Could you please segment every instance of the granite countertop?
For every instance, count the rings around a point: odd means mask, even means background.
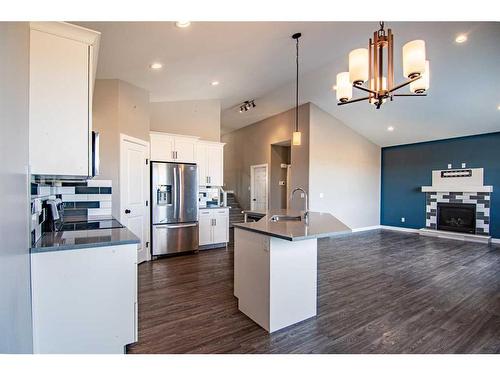
[[[260,211],[249,210],[244,212],[250,214],[264,215],[261,219],[255,222],[239,223],[234,223],[235,227],[291,241],[295,241],[316,238],[330,237],[336,235],[350,233],[351,229],[331,214],[309,211],[309,223],[306,225],[304,221],[283,221],[273,222],[269,219],[274,215],[303,216],[304,211],[281,209],[276,210]]]
[[[37,243],[30,248],[30,253],[36,253],[56,251],[73,250],[79,249],[121,245],[130,244],[138,244],[140,241],[132,232],[125,227],[121,228],[103,229],[86,230],[52,232],[43,234]]]

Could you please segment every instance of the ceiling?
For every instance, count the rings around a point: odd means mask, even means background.
[[[186,29],[176,28],[173,22],[79,22],[79,24],[102,32],[101,46],[97,76],[101,78],[114,78],[124,80],[150,91],[151,101],[168,101],[220,99],[222,108],[222,133],[237,129],[288,109],[294,105],[295,45],[290,36],[299,30],[303,35],[300,41],[300,101],[314,103],[375,143],[386,146],[490,132],[500,130],[500,49],[500,23],[412,22],[387,22],[386,26],[392,28],[395,35],[395,81],[402,81],[401,52],[403,43],[415,39],[424,39],[431,66],[431,87],[426,98],[397,98],[378,110],[365,102],[338,107],[332,87],[338,72],[348,70],[347,54],[353,49],[366,46],[370,35],[378,28],[378,22],[196,22]],[[239,114],[238,104],[247,99],[255,99],[257,107],[245,113]],[[468,33],[468,42],[461,44],[454,43],[454,39],[458,33]],[[153,72],[148,66],[155,61],[164,63],[163,69]],[[386,130],[388,125],[396,128],[392,133]],[[215,80],[221,82],[217,87],[210,84]],[[408,89],[403,87],[402,92],[409,93]]]

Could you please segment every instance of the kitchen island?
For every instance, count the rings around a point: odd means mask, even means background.
[[[234,261],[234,294],[238,299],[238,309],[270,333],[317,315],[317,239],[351,232],[350,228],[329,213],[309,212],[305,220],[303,211],[289,210],[270,210],[265,212],[245,211],[252,216],[263,216],[259,221],[234,224],[235,230]]]

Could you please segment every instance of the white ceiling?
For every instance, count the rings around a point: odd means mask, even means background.
[[[290,36],[295,32],[302,32],[300,49],[301,77],[300,82],[301,102],[313,102],[377,144],[385,146],[496,131],[500,131],[500,58],[500,23],[388,22],[395,35],[395,79],[403,81],[400,57],[402,45],[409,40],[425,39],[427,48],[427,56],[431,64],[431,88],[426,98],[398,98],[378,110],[365,102],[338,107],[332,87],[338,72],[347,70],[347,56],[350,50],[366,46],[370,35],[379,27],[376,22],[197,22],[185,29],[176,28],[172,22],[81,22],[77,24],[103,32],[99,57],[98,78],[116,78],[130,82],[149,91],[152,101],[166,101],[220,99],[222,106],[222,131],[227,132],[289,109],[294,105],[295,45]],[[240,115],[236,106],[246,99],[256,99],[257,108]],[[468,41],[460,45],[454,42],[455,36],[462,32],[468,33]],[[147,66],[154,61],[163,62],[164,69],[152,72]],[[209,84],[214,80],[221,82],[217,87]],[[385,130],[390,125],[396,129],[392,132]]]

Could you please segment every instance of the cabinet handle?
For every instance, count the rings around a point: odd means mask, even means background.
[[[175,159],[178,159],[178,153],[179,152],[175,151]]]
[[[170,152],[172,153],[172,159],[175,159],[175,155],[174,151]]]

